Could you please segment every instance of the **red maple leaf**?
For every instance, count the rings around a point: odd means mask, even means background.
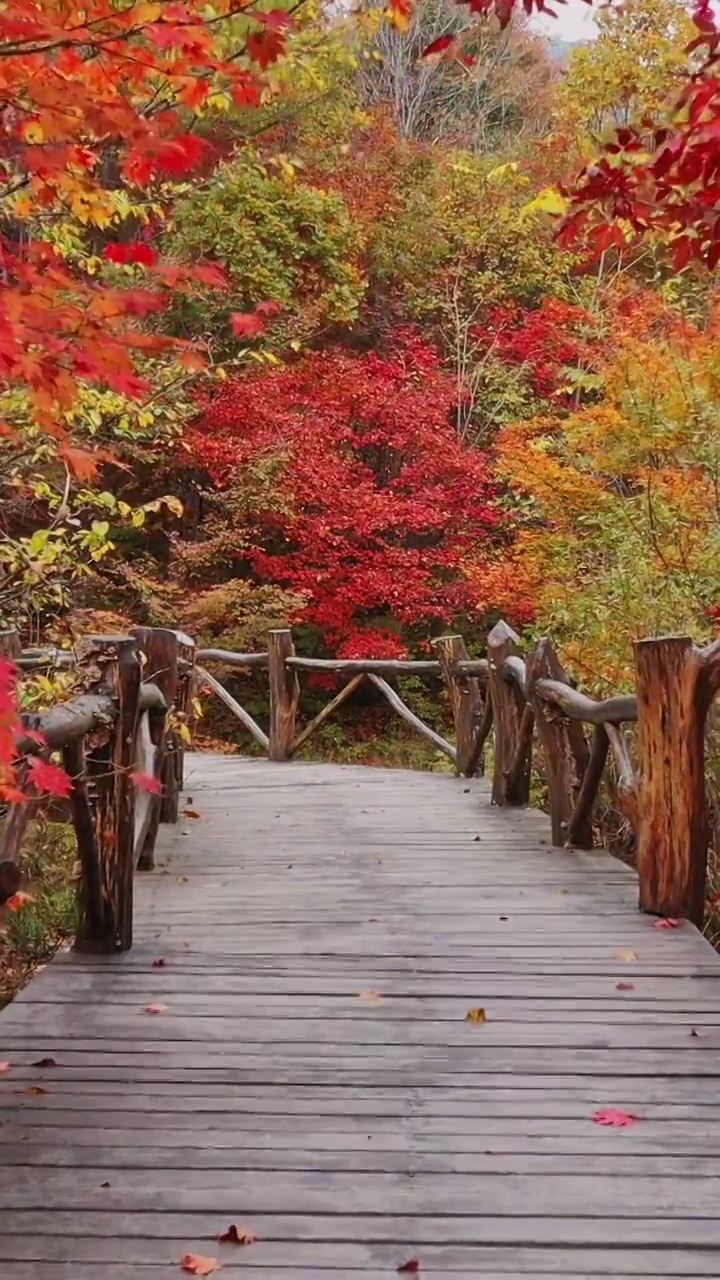
[[[261,314],[257,312],[251,313],[242,313],[236,312],[232,313],[230,318],[232,330],[237,337],[244,338],[253,338],[261,334],[265,331],[265,322]]]
[[[442,35],[430,43],[422,52],[421,57],[425,59],[438,55],[447,50],[455,42],[455,37],[451,35]]]
[[[152,794],[163,795],[163,786],[160,780],[148,773],[137,771],[133,771],[130,775],[136,786],[141,790]]]
[[[595,1112],[592,1117],[593,1122],[601,1126],[614,1127],[628,1127],[634,1124],[638,1121],[639,1117],[631,1113],[621,1110],[613,1108],[605,1108]]]
[[[105,246],[104,253],[106,259],[117,264],[137,264],[150,267],[156,262],[157,254],[151,245],[141,241],[126,242],[111,242]]]
[[[39,792],[64,797],[70,795],[73,787],[72,780],[64,769],[53,763],[36,756],[30,756],[28,760],[29,777],[35,789]]]

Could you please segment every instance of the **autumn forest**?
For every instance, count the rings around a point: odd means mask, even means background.
[[[652,200],[648,155],[668,137],[689,73],[715,55],[713,16],[701,2],[693,20],[682,0],[633,0],[597,11],[597,39],[569,48],[534,25],[536,5],[422,0],[415,7],[217,4],[211,13],[192,4],[93,2],[82,30],[73,5],[11,3],[4,11],[3,299],[0,542],[0,621],[32,643],[69,643],[81,632],[178,623],[206,643],[252,651],[271,627],[292,625],[300,654],[420,658],[441,631],[462,632],[471,654],[499,616],[527,636],[550,633],[583,686],[599,693],[628,686],[633,638],[670,630],[707,638],[720,615],[719,304],[710,200],[680,217],[677,192],[692,183],[707,196],[717,175],[654,168]],[[247,747],[217,712],[208,712],[204,736]],[[246,680],[245,696],[261,715],[263,693]],[[374,754],[383,729],[369,717]]]

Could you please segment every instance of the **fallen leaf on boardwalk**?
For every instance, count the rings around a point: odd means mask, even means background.
[[[661,930],[666,930],[678,928],[682,922],[680,919],[674,918],[662,918],[653,922],[653,928]]]
[[[420,1268],[420,1264],[418,1258],[412,1258],[397,1267],[397,1272],[407,1274],[415,1274],[419,1272]]]
[[[38,1096],[47,1094],[48,1090],[41,1086],[33,1085],[24,1090],[25,1094],[32,1096]]]
[[[177,878],[177,884],[183,884],[187,883],[189,879],[187,875],[182,875]]]
[[[629,991],[635,989],[635,984],[631,982],[627,981],[621,981],[616,984],[616,989],[620,991]]]
[[[695,1029],[691,1029],[689,1033],[690,1037],[699,1037],[699,1032]]]
[[[194,1254],[187,1254],[182,1257],[180,1265],[183,1271],[194,1275],[203,1276],[209,1276],[220,1270],[222,1265],[217,1259]]]
[[[637,1122],[638,1117],[631,1113],[612,1108],[600,1109],[592,1115],[593,1122],[599,1125],[613,1127],[628,1127]]]
[[[11,1064],[5,1060],[0,1063],[0,1074],[4,1074],[8,1073],[11,1069]]]
[[[372,990],[363,990],[358,993],[358,998],[365,1001],[378,1001],[383,999],[382,993]]]
[[[162,968],[166,967],[166,961],[164,957],[160,957],[152,961],[152,968]]]
[[[190,819],[198,819],[201,817],[200,813],[192,809],[189,808],[182,811],[181,816]]]
[[[485,1008],[475,1008],[468,1011],[465,1016],[465,1021],[476,1023],[483,1023],[487,1020]]]
[[[49,1069],[57,1067],[57,1063],[55,1059],[51,1057],[46,1057],[31,1064],[32,1068]]]
[[[161,1003],[151,1003],[144,1007],[143,1012],[150,1015],[157,1015],[168,1011],[168,1005]]]
[[[634,950],[627,948],[619,948],[614,953],[614,959],[626,962],[633,962],[637,961],[637,955]]]
[[[219,1238],[219,1243],[232,1243],[243,1246],[251,1244],[255,1242],[257,1238],[256,1234],[248,1228],[241,1226],[239,1227],[233,1223],[227,1229]]]

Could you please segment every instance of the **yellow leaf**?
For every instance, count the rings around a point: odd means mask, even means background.
[[[568,202],[556,188],[548,187],[541,191],[537,197],[522,207],[522,214],[535,213],[543,213],[555,216],[564,216],[568,209]]]
[[[495,167],[487,173],[487,179],[491,181],[502,177],[509,173],[516,173],[518,169],[518,161],[507,162]]]
[[[384,998],[383,997],[382,993],[372,990],[363,990],[358,993],[358,999],[366,1001],[378,1001]]]
[[[405,33],[409,30],[410,24],[410,20],[409,15],[393,7],[388,12],[387,16],[389,23],[395,27],[400,33]]]
[[[614,953],[614,958],[621,961],[628,962],[635,962],[637,959],[637,955],[634,950],[627,948],[618,948]]]
[[[476,1023],[483,1023],[487,1021],[485,1008],[478,1008],[469,1009],[465,1017],[465,1021]]]
[[[44,140],[44,133],[40,124],[34,120],[24,125],[23,132],[24,139],[31,144],[41,144]]]

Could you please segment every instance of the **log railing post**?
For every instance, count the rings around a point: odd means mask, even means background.
[[[489,693],[492,703],[494,730],[494,771],[491,803],[501,806],[506,805],[522,806],[529,803],[531,747],[531,737],[523,720],[523,707],[516,687],[505,679],[503,668],[506,658],[519,656],[519,637],[504,621],[499,621],[488,634]]]
[[[458,670],[457,663],[469,659],[463,638],[459,635],[445,635],[434,642],[444,682],[450,698],[456,737],[456,774],[463,776],[475,776],[481,763],[475,748],[483,712],[483,702],[478,677],[468,676]]]
[[[715,653],[696,649],[689,638],[672,636],[638,641],[634,646],[635,655],[638,717],[638,780],[636,802],[636,848],[641,910],[668,917],[686,917],[701,926],[704,913],[709,832],[704,770],[704,726],[717,681]]]
[[[15,630],[4,630],[0,632],[0,655],[13,661],[21,656],[22,648],[19,633]]]
[[[85,839],[89,847],[80,849],[79,923],[75,946],[78,950],[91,952],[128,950],[132,943],[132,923],[135,832],[134,827],[135,787],[131,774],[135,764],[135,746],[140,685],[140,668],[134,639],[130,636],[84,637],[78,644],[78,666],[92,686],[110,693],[118,704],[115,725],[106,733],[91,735],[87,745],[87,779],[93,840],[90,844],[83,786],[79,787],[73,804],[78,840]],[[84,820],[76,822],[81,810]]]
[[[140,654],[142,680],[153,682],[163,695],[168,711],[150,710],[148,714],[149,737],[155,749],[154,776],[163,783],[163,796],[148,795],[149,812],[147,817],[137,864],[139,870],[147,871],[155,869],[154,850],[166,791],[170,788],[169,807],[177,806],[179,787],[176,774],[172,740],[166,726],[167,716],[176,706],[178,687],[178,657],[179,643],[177,634],[174,630],[142,627],[133,630],[133,634]]]
[[[269,716],[269,760],[274,761],[285,761],[291,758],[295,735],[296,717],[299,694],[299,686],[296,673],[287,666],[287,659],[295,656],[291,630],[271,630],[268,634]]]
[[[7,814],[0,822],[0,907],[21,887],[22,876],[16,861],[21,841],[30,817],[32,805],[30,799],[24,803],[11,805]],[[21,654],[21,644],[19,634],[16,630],[0,630],[0,656],[14,662]]]
[[[553,845],[561,847],[568,843],[570,822],[575,810],[588,762],[588,750],[581,722],[566,717],[558,706],[539,697],[533,690],[538,679],[550,679],[570,686],[570,682],[549,639],[544,638],[539,640],[528,657],[526,671],[527,688],[535,711],[535,724],[544,755],[549,795]],[[574,832],[574,843],[580,848],[593,848],[592,811],[586,813]]]
[[[192,706],[195,693],[195,664],[196,646],[193,638],[180,631],[176,631],[177,647],[178,678],[175,700],[175,710],[187,732],[191,732],[193,722]],[[164,774],[165,791],[162,802],[160,821],[165,824],[179,821],[179,800],[185,779],[185,743],[180,733],[174,728],[169,736],[168,751]]]

